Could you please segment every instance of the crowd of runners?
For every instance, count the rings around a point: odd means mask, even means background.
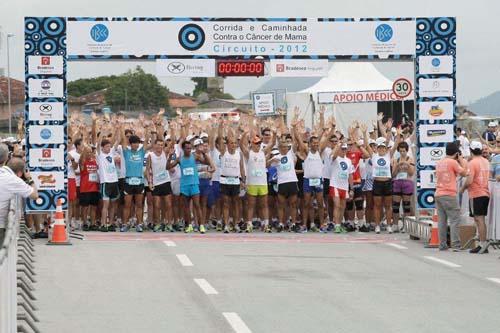
[[[148,118],[141,115],[136,119],[127,119],[121,114],[101,116],[92,115],[92,126],[87,125],[79,114],[70,117],[68,145],[68,220],[73,230],[126,232],[133,228],[137,231],[172,232],[176,231],[205,233],[211,229],[225,233],[261,231],[266,232],[324,232],[344,233],[349,231],[388,233],[404,231],[403,217],[415,214],[415,129],[411,121],[394,127],[392,121],[378,114],[378,121],[368,124],[356,121],[344,132],[338,130],[333,116],[326,118],[321,108],[317,124],[312,128],[306,128],[297,109],[288,127],[282,117],[264,118],[243,114],[237,122],[217,117],[206,121],[194,120],[185,115],[167,121],[161,112]],[[496,138],[491,141],[486,134],[483,140],[483,152],[488,155],[500,146]]]

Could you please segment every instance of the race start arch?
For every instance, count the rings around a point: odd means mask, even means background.
[[[335,60],[393,60],[415,61],[415,96],[417,143],[417,209],[429,209],[434,207],[435,174],[434,170],[436,161],[444,157],[444,146],[453,139],[456,107],[456,19],[451,17],[417,18],[208,18],[113,17],[25,17],[25,110],[26,144],[28,167],[39,189],[40,198],[27,203],[27,211],[54,211],[57,199],[61,198],[67,208],[67,150],[68,128],[67,61],[84,61],[182,59],[190,63],[196,74],[197,66],[214,66],[200,71],[216,75],[214,60],[286,59]]]

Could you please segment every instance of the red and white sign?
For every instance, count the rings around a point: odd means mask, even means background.
[[[392,89],[393,92],[400,100],[409,96],[413,90],[412,84],[411,83],[408,79],[404,78],[398,78],[394,83]]]
[[[352,92],[318,92],[318,104],[333,104],[356,103],[373,103],[378,102],[397,101],[402,99],[395,94],[395,93],[389,90],[384,90],[380,91],[374,91]]]
[[[29,74],[58,75],[63,74],[63,64],[64,66],[63,56],[28,56],[28,70]]]

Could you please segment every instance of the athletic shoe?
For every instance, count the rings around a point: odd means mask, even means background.
[[[205,234],[206,230],[204,225],[200,225],[199,230],[199,231],[201,234]]]
[[[89,231],[90,230],[90,226],[89,225],[85,223],[84,225],[83,223],[83,227],[82,230],[85,231]]]
[[[92,225],[89,227],[89,231],[98,231],[99,229],[100,228],[96,225]]]
[[[128,225],[125,225],[125,224],[120,227],[120,232],[128,232],[129,230],[129,229]]]
[[[277,228],[277,232],[280,233],[284,230],[284,227],[282,223],[279,223]]]
[[[104,232],[108,232],[108,227],[104,225],[102,225],[99,229],[99,231]]]
[[[112,224],[108,226],[108,231],[111,232],[116,232],[116,226],[113,224]]]
[[[167,224],[164,230],[166,232],[173,232],[175,231],[172,225],[169,224],[168,226]]]
[[[393,232],[392,225],[388,225],[386,229],[389,234],[392,234]]]
[[[298,232],[301,233],[307,233],[308,231],[306,227],[305,226],[302,226],[298,227]]]
[[[229,226],[226,225],[224,228],[224,233],[227,234],[228,234],[230,230],[229,231]]]
[[[35,239],[44,238],[48,238],[48,233],[44,232],[45,231],[41,231],[39,232],[34,234],[33,237]]]
[[[327,227],[327,231],[331,231],[334,230],[335,226],[335,224],[331,222],[329,223],[328,223]]]
[[[267,233],[272,233],[272,229],[268,224],[264,226],[264,232]]]
[[[375,232],[376,234],[380,234],[380,226],[378,225],[376,226],[375,227]]]
[[[484,251],[483,248],[481,246],[477,246],[476,248],[470,250],[469,253],[478,254],[484,254],[482,253],[486,254],[489,253],[489,252],[487,248],[484,248]]]
[[[220,232],[221,231],[223,230],[222,223],[217,223],[216,227],[216,231]]]
[[[162,226],[159,224],[155,224],[153,228],[153,232],[161,232],[162,230]]]
[[[342,226],[344,230],[348,232],[352,232],[356,230],[356,229],[352,223],[346,223]]]
[[[154,226],[156,226],[152,223],[148,223],[147,225],[147,229],[150,230],[154,231],[152,230],[154,230]]]
[[[245,232],[248,233],[254,232],[253,231],[253,224],[254,223],[251,222],[247,223],[247,224]]]
[[[242,231],[239,225],[238,224],[234,226],[234,232],[237,233],[242,233]]]
[[[191,225],[193,224],[189,224],[185,229],[184,232],[187,233],[192,233],[194,230],[193,226]]]
[[[370,231],[368,227],[366,225],[362,225],[359,229],[359,232],[363,232],[365,233]]]
[[[135,226],[136,232],[143,232],[143,228],[141,224],[139,224]]]
[[[319,233],[328,233],[328,228],[327,226],[324,226],[320,227],[319,231],[321,232]]]
[[[313,232],[317,232],[319,231],[316,225],[316,224],[313,223],[310,228],[310,231]]]
[[[341,234],[339,233],[344,233],[346,232],[344,228],[340,225],[338,225],[336,224],[334,228],[334,233]]]

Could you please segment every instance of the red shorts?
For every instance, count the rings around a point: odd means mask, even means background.
[[[348,191],[343,189],[340,189],[330,186],[329,191],[329,195],[334,198],[337,197],[341,199],[347,199],[349,198]]]
[[[77,192],[76,179],[74,178],[68,178],[68,199],[70,202],[78,199]]]

